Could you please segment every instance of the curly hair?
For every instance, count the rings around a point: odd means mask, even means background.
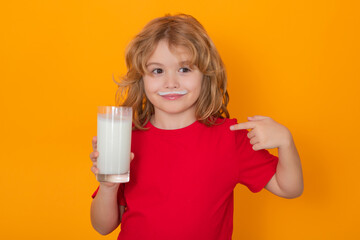
[[[132,107],[134,113],[133,120],[134,128],[144,130],[145,126],[154,112],[154,107],[150,101],[146,97],[144,89],[143,78],[146,72],[146,64],[148,60],[153,53],[159,41],[164,39],[168,41],[170,47],[183,46],[189,51],[191,58],[191,64],[196,66],[203,74],[203,78],[200,95],[196,103],[196,119],[209,126],[214,125],[218,118],[230,117],[227,108],[229,97],[227,90],[227,78],[225,68],[220,56],[214,44],[201,24],[193,16],[182,14],[172,15],[167,15],[150,21],[134,39],[129,44],[126,51],[126,59],[127,73],[118,83],[118,89],[116,93],[116,105]]]

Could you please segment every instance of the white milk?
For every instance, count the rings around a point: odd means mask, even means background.
[[[97,161],[97,166],[99,170],[99,174],[123,174],[129,172],[130,162],[132,123],[131,119],[121,119],[120,121],[118,116],[116,120],[108,119],[105,114],[98,114],[97,123],[97,147],[99,154]]]

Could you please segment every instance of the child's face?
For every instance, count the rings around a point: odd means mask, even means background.
[[[154,52],[151,56],[146,64],[146,73],[143,78],[146,96],[154,106],[155,114],[185,114],[189,116],[195,117],[195,103],[199,97],[201,89],[203,74],[194,66],[189,66],[190,56],[186,48],[182,47],[174,47],[170,51],[167,40],[161,40],[158,44]]]

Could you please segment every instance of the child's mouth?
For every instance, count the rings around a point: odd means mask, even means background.
[[[188,92],[185,90],[181,91],[177,91],[165,92],[158,92],[159,95],[164,98],[168,100],[175,100],[187,94]]]

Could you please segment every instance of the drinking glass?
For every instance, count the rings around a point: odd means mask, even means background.
[[[99,171],[96,177],[99,182],[116,182],[118,183],[129,182],[130,178],[129,174],[130,170],[131,135],[132,131],[132,107],[99,106],[97,114],[97,149],[99,153],[97,161],[97,167]]]

